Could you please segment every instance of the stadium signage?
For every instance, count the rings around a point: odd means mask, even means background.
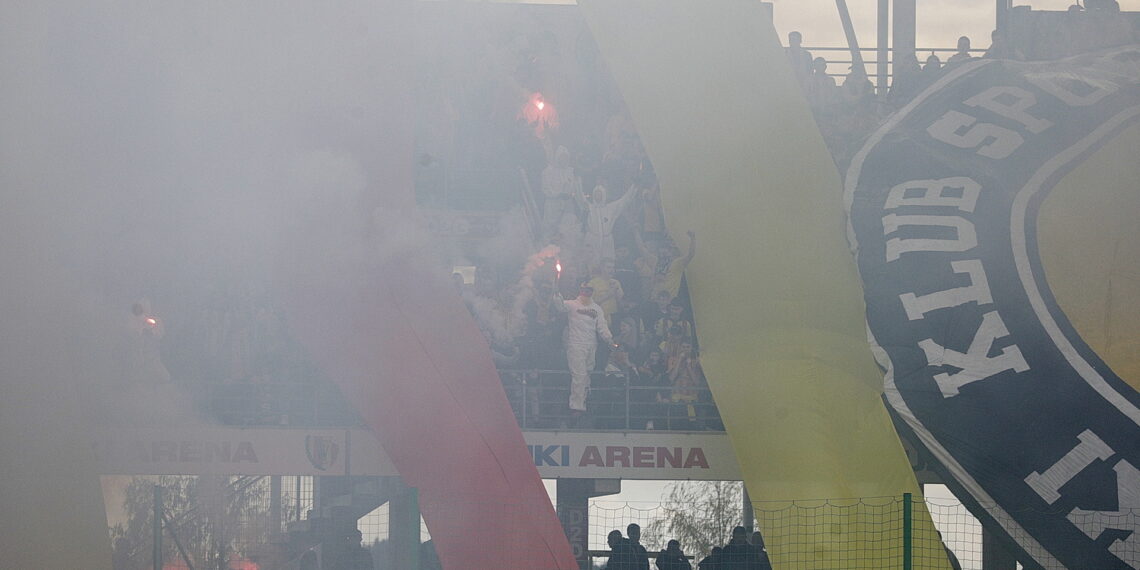
[[[259,463],[252,441],[206,440],[167,440],[145,441],[135,440],[126,445],[125,452],[129,454],[128,460],[146,463],[211,463],[215,462],[226,463],[239,463],[244,462]]]
[[[597,446],[588,444],[575,464],[579,467],[663,468],[667,467],[688,469],[693,468],[709,469],[708,461],[702,448],[658,447]],[[570,445],[532,445],[528,446],[534,458],[536,467],[570,467]]]
[[[740,475],[734,452],[724,434],[710,434],[635,432],[524,432],[528,448],[540,473],[544,478],[579,477],[638,479],[671,479],[740,480]]]
[[[315,475],[348,474],[346,457],[339,451],[346,448],[347,430],[260,429],[230,429],[214,427],[171,427],[161,428],[110,429],[96,435],[91,446],[103,474],[174,475],[268,475],[272,474]],[[383,468],[390,463],[367,451],[363,443],[357,446],[362,462]],[[367,436],[364,440],[376,441],[366,432],[360,432]]]
[[[388,476],[399,475],[373,434],[365,429],[323,430],[259,428],[175,427],[108,430],[98,435],[92,444],[103,474],[182,475],[218,474],[239,475],[349,475]],[[640,479],[672,479],[735,480],[741,479],[733,450],[724,433],[607,432],[524,432],[527,448],[543,478],[576,477]]]
[[[846,181],[850,228],[867,299],[867,318],[877,358],[886,371],[886,399],[914,436],[942,465],[946,481],[984,510],[1021,550],[1043,567],[1140,568],[1140,466],[1140,397],[1083,343],[1049,293],[1037,248],[1035,220],[1039,206],[1057,181],[1140,116],[1140,48],[1133,46],[1059,62],[1035,63],[980,61],[956,66],[886,123],[853,159]]]

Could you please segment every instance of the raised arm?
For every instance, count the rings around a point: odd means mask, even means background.
[[[589,211],[589,201],[584,194],[581,184],[579,183],[574,186],[573,196],[575,200],[578,204],[582,210]]]
[[[669,367],[667,371],[670,384],[674,384],[678,376],[682,366],[682,359],[678,358],[673,366]]]
[[[614,212],[615,217],[621,214],[624,209],[636,198],[638,194],[636,185],[631,185],[631,187],[625,192],[621,198],[613,202]]]
[[[696,242],[695,236],[695,232],[690,229],[687,233],[690,241],[688,250],[686,255],[683,259],[683,263],[686,265],[692,260],[695,254]]]
[[[562,296],[557,287],[555,287],[553,292],[551,301],[554,306],[555,310],[560,313],[568,313],[568,308],[566,305],[566,300]]]

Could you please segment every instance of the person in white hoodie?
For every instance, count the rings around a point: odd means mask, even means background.
[[[608,343],[613,344],[613,337],[607,325],[604,310],[592,298],[594,290],[585,282],[580,285],[578,297],[562,301],[562,310],[568,314],[568,323],[566,333],[566,354],[571,376],[571,386],[569,400],[569,407],[574,418],[580,417],[586,410],[585,402],[590,383],[590,372],[595,366],[597,340],[599,336]]]
[[[580,194],[578,199],[586,213],[585,232],[583,238],[584,254],[588,271],[594,271],[603,258],[615,259],[615,249],[613,233],[616,222],[625,208],[633,202],[638,192],[632,187],[619,198],[609,203],[607,189],[601,183],[595,187],[588,200]]]

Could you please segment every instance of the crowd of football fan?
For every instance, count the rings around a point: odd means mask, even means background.
[[[445,155],[455,173],[482,162],[500,170],[522,168],[530,193],[536,252],[528,259],[481,261],[474,279],[458,276],[456,286],[487,340],[511,401],[527,427],[586,427],[636,429],[722,429],[701,367],[697,329],[683,276],[698,247],[696,234],[670,235],[663,220],[659,182],[626,106],[598,69],[581,75],[579,87],[563,90],[563,122],[538,92],[551,84],[556,64],[543,65],[560,50],[551,37],[540,34],[495,51],[503,61],[476,67],[455,89],[433,88],[430,78],[446,72],[430,71],[423,87],[421,149],[429,149],[433,131],[451,132]],[[220,278],[214,286],[180,295],[183,304],[158,352],[164,323],[148,324],[150,308],[131,316],[133,344],[123,351],[124,379],[142,375],[193,385],[222,385],[201,397],[233,406],[217,412],[229,423],[304,422],[300,410],[314,400],[311,385],[318,373],[291,339],[283,312],[271,303],[266,288]],[[945,62],[932,52],[922,65],[912,56],[894,62],[889,87],[875,88],[861,65],[852,65],[840,85],[828,71],[829,61],[806,50],[799,32],[790,33],[785,54],[836,163],[842,165],[872,128],[950,70],[980,56],[965,36]],[[1047,14],[1012,41],[997,30],[981,58],[1012,60],[1052,59],[1134,41],[1136,31],[1113,0],[1090,0],[1063,13]],[[483,89],[478,82],[491,67],[511,89]],[[515,118],[494,110],[516,105],[518,92],[533,93]],[[424,150],[416,168],[427,171],[442,161]],[[441,207],[429,191],[421,197],[427,207]],[[431,112],[433,108],[456,109],[454,116]],[[273,388],[288,383],[295,395]],[[447,129],[432,125],[454,119]]]
[[[746,527],[738,526],[733,529],[731,538],[727,544],[713,547],[708,555],[700,560],[697,565],[698,570],[772,570],[761,533],[753,532],[750,537]],[[610,549],[605,570],[650,570],[650,554],[640,541],[642,529],[635,523],[627,526],[627,536],[623,536],[620,530],[612,530],[606,538]],[[684,553],[678,540],[672,538],[654,557],[657,570],[692,570],[692,564]]]

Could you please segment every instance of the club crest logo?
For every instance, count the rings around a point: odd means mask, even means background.
[[[306,435],[305,442],[306,455],[312,466],[321,471],[326,471],[336,463],[338,457],[340,445],[333,437],[325,436]]]

